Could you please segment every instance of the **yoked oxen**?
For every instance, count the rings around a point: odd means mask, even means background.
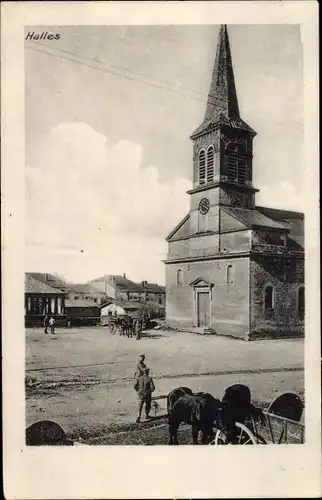
[[[202,444],[207,444],[214,437],[213,428],[218,417],[218,413],[220,408],[220,401],[207,393],[198,393],[194,394],[190,389],[184,387],[180,387],[168,394],[167,401],[169,428],[169,445],[179,445],[177,436],[179,425],[183,422],[192,425],[192,432],[193,444],[198,444],[198,440],[199,430],[202,434]]]

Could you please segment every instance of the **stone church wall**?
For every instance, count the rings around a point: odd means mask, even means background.
[[[212,235],[205,235],[198,237],[193,237],[189,239],[185,239],[176,241],[169,242],[169,249],[168,258],[171,259],[177,258],[198,257],[203,257],[209,255],[214,254],[218,252],[219,244],[219,234],[214,234]]]
[[[194,318],[194,310],[193,287],[189,284],[200,277],[214,284],[212,291],[212,306],[211,323],[217,334],[224,334],[243,338],[247,338],[249,331],[249,258],[244,258],[210,260],[190,263],[166,264],[166,321],[173,326],[196,326]],[[231,274],[233,282],[227,283],[227,265],[232,265]],[[182,285],[177,285],[177,272],[180,268],[182,272]]]
[[[246,231],[241,231],[228,233],[224,233],[220,235],[220,248],[222,252],[242,252],[249,251],[251,246],[251,230],[244,230]]]
[[[250,286],[251,308],[250,312],[251,322],[251,338],[257,338],[289,336],[304,336],[304,320],[299,318],[298,307],[298,291],[300,286],[304,284],[304,259],[287,258],[277,257],[257,256],[252,258],[250,266],[251,273]],[[273,311],[265,311],[264,304],[264,290],[266,284],[271,284],[275,289],[275,306]]]

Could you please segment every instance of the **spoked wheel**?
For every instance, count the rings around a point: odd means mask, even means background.
[[[236,426],[238,430],[237,433],[237,440],[236,444],[243,445],[247,445],[266,444],[265,439],[261,436],[257,434],[253,434],[246,426],[236,421]],[[229,445],[233,443],[228,442],[227,437],[223,431],[218,429],[216,432],[215,437],[209,444],[212,445]]]

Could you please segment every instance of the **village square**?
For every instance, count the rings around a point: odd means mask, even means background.
[[[168,419],[171,444],[177,444],[176,424],[192,425],[194,442],[194,430],[203,432],[203,440],[209,429],[200,417],[182,416],[173,424],[180,402],[185,410],[199,404],[198,398],[212,398],[219,416],[232,393],[224,392],[231,386],[240,394],[250,391],[249,404],[253,410],[236,420],[253,444],[262,444],[268,437],[254,427],[244,429],[247,414],[255,421],[258,416],[275,414],[283,420],[277,442],[293,442],[288,436],[285,422],[298,427],[293,433],[299,443],[304,440],[304,322],[305,302],[304,257],[304,214],[298,211],[258,205],[253,163],[255,136],[261,133],[243,120],[240,108],[227,25],[221,25],[219,32],[209,90],[204,105],[204,119],[192,130],[191,187],[185,195],[189,198],[189,210],[169,233],[163,235],[169,249],[163,259],[165,284],[146,281],[143,264],[141,281],[133,279],[126,268],[122,274],[105,274],[82,283],[73,283],[47,269],[42,272],[25,272],[26,380],[26,427],[42,420],[59,423],[71,440],[88,444],[168,444]],[[224,426],[216,431],[214,440],[217,444],[238,438]],[[179,443],[191,442],[190,433],[181,434],[179,428]],[[284,394],[283,404],[270,406],[274,400]],[[169,394],[177,388],[181,389],[174,400]],[[150,394],[141,397],[143,389]],[[272,443],[274,437],[270,426]]]

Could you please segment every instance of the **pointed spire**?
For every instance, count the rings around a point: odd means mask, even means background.
[[[232,63],[230,47],[228,33],[226,25],[221,25],[215,62],[208,96],[205,121],[210,120],[222,112],[228,119],[239,119],[239,110]]]

